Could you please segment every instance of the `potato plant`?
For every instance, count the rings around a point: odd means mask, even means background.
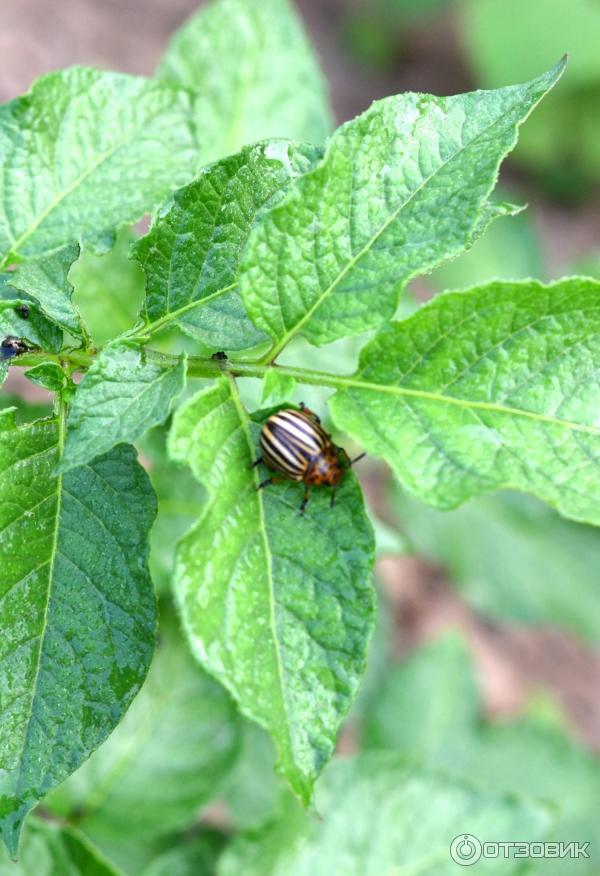
[[[426,761],[417,766],[404,756],[418,748],[418,730],[330,766],[313,794],[361,685],[376,617],[373,531],[354,470],[346,472],[333,509],[326,486],[315,488],[304,516],[297,514],[303,488],[290,481],[257,490],[263,472],[254,467],[261,423],[274,408],[297,405],[316,386],[330,393],[324,416],[338,443],[385,462],[408,493],[441,510],[506,487],[536,496],[571,520],[600,525],[599,282],[575,276],[545,285],[535,280],[497,281],[438,295],[407,316],[398,311],[407,282],[462,254],[497,221],[508,223],[521,208],[493,197],[501,162],[517,143],[518,130],[563,74],[565,60],[528,82],[448,97],[409,93],[383,98],[334,131],[323,81],[302,28],[286,0],[219,0],[192,18],[173,39],[153,79],[77,67],[43,76],[27,94],[0,107],[0,337],[19,341],[1,348],[0,379],[14,366],[54,396],[54,411],[33,420],[9,405],[0,411],[0,829],[7,852],[0,873],[35,873],[42,854],[53,862],[47,873],[115,873],[323,874],[452,873],[447,846],[460,831],[540,839],[553,818],[544,804],[464,781]],[[311,368],[311,349],[350,338],[362,346],[356,370]],[[234,814],[233,838],[211,830],[189,833],[204,805],[228,791]],[[168,549],[178,540],[173,562],[149,562],[150,534],[158,510],[154,536]],[[86,324],[110,300],[118,303],[114,332]],[[366,739],[385,739],[385,697],[369,718]],[[263,408],[251,409],[245,384],[263,383]],[[251,763],[252,779],[231,784],[238,763]],[[497,861],[486,872],[516,873],[519,862]],[[150,230],[138,237],[127,229],[151,213]],[[450,642],[442,660],[465,662],[467,658]],[[277,795],[278,809],[245,794]],[[270,737],[283,786],[275,790]],[[160,642],[156,659],[157,609],[156,589],[161,597]],[[120,270],[104,268],[120,252]]]

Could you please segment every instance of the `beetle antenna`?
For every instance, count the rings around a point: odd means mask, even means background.
[[[367,455],[365,451],[353,459],[349,461],[349,465],[351,466],[362,459]]]

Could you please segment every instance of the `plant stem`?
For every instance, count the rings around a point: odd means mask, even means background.
[[[271,370],[276,369],[280,374],[292,377],[299,383],[336,388],[343,385],[348,378],[343,376],[296,367],[257,362],[244,362],[228,360],[216,360],[197,357],[189,357],[187,363],[187,372],[189,377],[206,378],[213,378],[221,374],[230,374],[235,377],[246,377],[263,378]],[[153,351],[147,351],[147,357],[151,361],[168,365],[173,365],[178,361],[178,357]]]
[[[246,377],[263,378],[271,369],[277,369],[278,373],[293,377],[298,383],[336,388],[347,385],[350,378],[343,376],[296,367],[257,362],[245,362],[230,360],[217,360],[210,358],[190,356],[187,361],[187,373],[189,377],[202,378],[214,378],[222,374],[230,374],[235,377]],[[58,354],[39,352],[26,353],[15,360],[14,365],[31,367],[45,361],[53,361],[76,370],[86,371],[95,359],[95,352],[71,351]],[[144,349],[147,361],[167,367],[174,366],[179,360],[179,356],[148,349]]]

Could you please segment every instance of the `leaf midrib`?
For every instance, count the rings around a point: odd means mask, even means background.
[[[482,410],[503,415],[526,418],[578,432],[600,436],[600,427],[577,423],[548,415],[504,405],[494,402],[471,400],[441,394],[425,390],[421,390],[398,386],[390,386],[353,378],[332,377],[330,384],[342,389],[358,389],[395,395],[399,397],[412,397],[427,401],[431,401],[447,405],[451,405],[466,409]]]
[[[444,169],[458,158],[466,149],[471,147],[484,135],[488,133],[518,106],[518,102],[513,104],[497,117],[493,122],[482,129],[469,142],[464,144],[447,159],[438,166],[410,195],[407,199],[394,210],[382,225],[357,253],[350,259],[325,290],[323,290],[312,306],[307,310],[302,318],[287,332],[282,337],[268,353],[268,358],[272,360],[279,354],[293,336],[300,332],[323,302],[335,289],[347,274],[370,251],[377,241],[398,218],[400,214],[423,189],[427,185]],[[526,115],[519,123],[525,120],[542,98],[551,85],[543,92],[530,107]],[[481,214],[477,214],[472,224],[472,230],[476,228]],[[485,204],[494,183],[483,198],[482,209]],[[402,279],[409,280],[410,275]],[[285,209],[286,205],[282,205],[281,210]],[[500,156],[498,163],[502,160]]]
[[[135,336],[142,336],[146,334],[153,334],[175,322],[187,313],[195,309],[205,305],[217,298],[235,289],[238,285],[237,281],[227,286],[219,289],[207,296],[187,302],[178,309],[169,311],[162,316],[155,320],[144,324],[137,329],[130,335],[126,333],[126,337]]]
[[[280,645],[275,622],[275,601],[273,573],[270,548],[268,539],[262,491],[257,490],[257,503],[259,511],[259,529],[264,548],[267,565],[267,574],[269,590],[269,622],[275,650],[277,674],[284,717],[285,730],[289,747],[289,752],[293,757],[293,745],[290,730],[291,725],[287,708],[283,678],[283,666],[281,655]],[[247,415],[241,403],[233,377],[229,377],[230,392],[249,450],[250,458],[254,452],[254,446],[248,426]],[[250,475],[252,479],[257,485],[258,479],[255,468]]]
[[[11,255],[16,256],[20,247],[28,240],[57,207],[106,161],[123,148],[131,143],[139,133],[140,127],[138,126],[126,138],[99,155],[95,161],[87,168],[68,186],[56,195],[18,238],[13,238],[9,251],[5,253],[0,262],[0,271],[8,264]],[[157,111],[144,119],[144,128],[161,111]]]
[[[16,795],[20,792],[23,775],[24,755],[27,749],[33,716],[35,703],[38,693],[38,687],[45,642],[48,629],[49,610],[53,588],[55,560],[58,553],[58,543],[60,527],[63,481],[63,477],[59,475],[56,479],[57,486],[56,497],[56,511],[49,562],[48,575],[47,597],[45,603],[42,627],[39,639],[39,646],[34,677],[31,687],[31,701],[21,749],[19,754],[18,767],[15,783]],[[60,401],[56,422],[57,426],[57,446],[59,458],[64,447],[66,424],[66,406]]]

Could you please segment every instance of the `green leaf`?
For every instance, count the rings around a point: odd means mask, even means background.
[[[123,342],[115,342],[106,346],[93,361],[78,389],[69,413],[67,435],[59,471],[64,472],[86,463],[120,443],[136,441],[147,429],[166,420],[173,403],[185,386],[186,358],[184,353],[175,365],[166,366],[147,360],[144,352]]]
[[[39,303],[41,309],[46,316],[61,328],[69,332],[76,338],[82,337],[84,333],[79,315],[71,301],[73,287],[68,279],[69,272],[73,264],[79,258],[80,250],[79,244],[71,242],[50,256],[30,261],[17,267],[15,271],[10,275],[9,286],[26,294]]]
[[[0,183],[0,267],[20,259],[31,259],[50,254],[69,241],[98,238],[108,228],[135,221],[162,200],[173,185],[182,184],[192,171],[196,159],[189,121],[189,97],[161,82],[85,68],[73,68],[41,77],[28,94],[0,107],[0,153],[3,157],[3,174]]]
[[[393,316],[405,281],[464,251],[497,212],[488,202],[502,158],[515,146],[518,127],[564,71],[564,60],[548,73],[524,85],[445,98],[409,93],[377,102],[365,113],[337,130],[329,142],[322,162],[291,186],[282,203],[270,211],[251,233],[241,266],[240,287],[248,313],[258,327],[272,336],[275,356],[295,334],[300,332],[316,345],[373,328]]]
[[[303,518],[298,513],[302,492],[299,484],[289,483],[258,491],[259,471],[249,467],[257,454],[259,425],[249,423],[231,379],[222,377],[213,387],[199,393],[177,411],[171,433],[170,451],[175,459],[187,462],[210,494],[201,517],[178,547],[175,586],[188,637],[200,663],[230,690],[243,713],[267,729],[277,744],[280,769],[296,793],[305,801],[310,800],[313,782],[332,753],[339,724],[354,699],[364,667],[374,610],[370,571],[373,560],[373,537],[356,480],[350,472],[343,480],[334,509],[330,509],[328,489],[316,490]]]
[[[318,787],[316,805],[321,816],[319,820],[306,816],[291,807],[281,817],[258,832],[237,838],[220,859],[218,876],[327,876],[340,872],[347,876],[379,876],[387,873],[426,876],[455,876],[457,869],[450,856],[450,845],[456,836],[467,831],[488,843],[514,837],[533,841],[543,839],[550,823],[548,811],[543,805],[507,796],[486,794],[442,774],[408,764],[405,759],[391,753],[381,752],[338,761],[328,769]],[[522,873],[522,862],[498,857],[485,859],[485,872],[505,876]]]
[[[343,388],[331,400],[334,421],[370,453],[388,461],[403,484],[427,502],[441,508],[452,508],[472,496],[507,487],[536,494],[569,518],[600,524],[597,495],[600,488],[600,428],[598,424],[600,349],[598,342],[600,282],[574,278],[546,286],[534,281],[518,283],[497,282],[471,290],[440,295],[403,322],[392,324],[373,339],[363,351],[358,372],[351,378],[335,378]]]
[[[108,736],[128,707],[143,682],[153,652],[156,611],[151,581],[147,569],[147,537],[155,512],[155,501],[147,476],[136,461],[133,449],[125,445],[60,479],[54,476],[64,429],[63,416],[15,428],[13,413],[0,414],[0,495],[0,556],[2,568],[0,630],[0,764],[0,831],[10,853],[15,855],[23,819],[36,802],[63,780]]]
[[[600,534],[596,528],[569,522],[534,498],[514,493],[503,493],[474,500],[452,512],[434,510],[397,489],[394,500],[403,528],[418,551],[442,565],[474,608],[482,614],[528,624],[546,623],[560,625],[596,643],[600,641],[600,606],[598,602],[598,569],[600,565]]]
[[[276,141],[245,148],[239,153],[205,168],[197,179],[174,194],[172,200],[159,211],[148,234],[135,245],[133,253],[146,274],[147,292],[145,306],[147,329],[152,331],[175,323],[194,338],[215,349],[236,349],[254,346],[267,338],[246,316],[237,288],[237,276],[241,253],[257,213],[294,178],[308,170],[318,155],[314,147],[295,145],[286,141]]]
[[[12,335],[23,339],[32,346],[39,347],[47,352],[56,353],[61,350],[63,343],[63,331],[43,313],[38,303],[26,293],[17,291],[10,284],[10,278],[14,275],[5,273],[0,275],[0,338]]]
[[[144,687],[122,722],[104,745],[47,800],[46,805],[54,812],[65,818],[77,817],[78,826],[112,859],[128,871],[127,846],[153,844],[170,833],[191,827],[204,806],[218,794],[238,755],[241,725],[234,703],[223,688],[202,672],[191,656],[173,619],[168,616],[161,619],[158,649]]]
[[[67,876],[119,876],[118,872],[88,842],[82,834],[70,827],[56,824],[31,817],[23,833],[18,863],[10,860],[6,852],[0,848],[0,876]]]
[[[135,238],[129,229],[123,229],[119,234],[113,249],[99,257],[87,248],[73,267],[70,276],[75,288],[74,301],[84,320],[96,344],[101,345],[130,329],[135,324],[144,296],[144,275],[138,264],[129,257],[129,249]]]
[[[272,137],[284,137],[320,144],[331,130],[332,122],[324,81],[302,27],[288,0],[219,0],[196,14],[180,29],[171,42],[158,72],[159,77],[190,90],[194,95],[194,113],[200,147],[199,166],[238,151],[242,146]]]
[[[50,361],[48,362],[43,362],[25,372],[25,376],[32,382],[52,392],[61,392],[67,385],[68,379],[63,369],[55,362]]]
[[[296,385],[296,379],[288,375],[281,374],[275,369],[270,369],[267,373],[263,382],[261,404],[277,405],[289,400],[294,392]]]

